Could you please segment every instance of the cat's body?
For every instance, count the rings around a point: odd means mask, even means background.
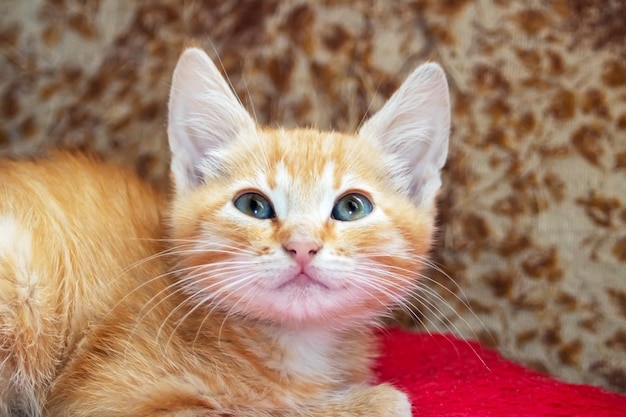
[[[132,174],[113,165],[97,162],[84,156],[61,153],[56,153],[49,158],[26,161],[0,161],[0,414],[7,415],[9,409],[25,409],[34,414],[54,379],[74,353],[90,324],[98,323],[121,298],[157,272],[149,261],[133,269],[131,274],[122,273],[133,260],[141,260],[159,251],[160,223],[160,208],[163,199]]]
[[[21,415],[78,416],[346,416],[411,416],[407,396],[386,385],[372,386],[369,368],[377,350],[370,330],[380,316],[410,293],[429,249],[434,226],[434,202],[447,149],[449,109],[445,79],[440,69],[430,64],[415,72],[384,108],[355,135],[302,130],[286,131],[257,128],[207,57],[195,48],[185,52],[175,72],[170,103],[169,131],[175,192],[169,209],[160,214],[166,199],[128,172],[82,157],[59,153],[42,162],[0,161],[0,413]]]

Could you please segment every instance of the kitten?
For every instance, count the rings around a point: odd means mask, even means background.
[[[169,139],[172,156],[173,200],[163,216],[158,208],[169,205],[165,198],[125,170],[81,156],[57,153],[42,161],[0,161],[0,414],[32,416],[346,416],[400,417],[412,415],[407,396],[388,385],[371,386],[370,364],[377,352],[372,330],[379,318],[410,294],[430,246],[434,227],[435,201],[447,152],[450,114],[447,86],[443,71],[434,63],[418,67],[378,113],[352,135],[303,129],[273,130],[256,126],[207,55],[197,48],[185,50],[174,72],[169,105]]]

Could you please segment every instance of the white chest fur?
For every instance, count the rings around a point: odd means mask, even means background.
[[[283,355],[277,363],[271,365],[287,378],[313,379],[320,382],[331,382],[339,378],[342,366],[338,362],[336,353],[340,346],[340,337],[336,332],[325,329],[300,329],[296,330],[278,330],[275,335],[278,345],[282,347]]]

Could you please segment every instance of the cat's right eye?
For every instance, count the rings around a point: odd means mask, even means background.
[[[237,197],[234,201],[234,206],[240,211],[245,214],[258,219],[270,219],[275,217],[275,213],[272,205],[266,197],[258,193],[252,192],[247,192]]]

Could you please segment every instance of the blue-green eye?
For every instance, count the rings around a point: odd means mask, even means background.
[[[275,213],[271,204],[267,198],[260,194],[252,192],[248,192],[239,196],[234,200],[234,204],[237,209],[243,213],[258,219],[270,219],[275,217]]]
[[[331,218],[341,221],[353,221],[364,217],[371,213],[373,209],[372,203],[363,195],[355,193],[351,193],[346,195],[339,199],[333,208],[331,214]]]

